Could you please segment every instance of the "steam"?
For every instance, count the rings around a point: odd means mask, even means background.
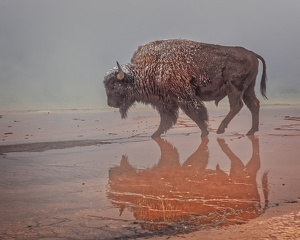
[[[300,34],[297,30],[300,19],[298,12],[300,2],[296,1],[289,3],[278,0],[271,0],[263,1],[255,0],[248,3],[235,1],[218,2],[217,7],[215,2],[207,1],[192,1],[186,2],[169,0],[162,2],[157,0],[142,3],[137,0],[113,2],[64,0],[58,1],[15,0],[17,1],[2,0],[0,6],[0,110],[15,109],[74,108],[91,108],[106,107],[106,98],[104,88],[102,83],[105,73],[114,66],[117,59],[121,64],[128,63],[138,46],[154,40],[173,38],[181,38],[223,45],[237,45],[245,47],[261,55],[266,60],[268,77],[267,90],[270,103],[291,102],[299,102],[299,83],[300,69],[298,65]]]

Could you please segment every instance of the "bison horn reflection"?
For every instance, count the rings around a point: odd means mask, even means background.
[[[233,153],[223,139],[218,139],[218,144],[232,162],[229,175],[218,167],[214,170],[207,169],[209,156],[207,136],[202,141],[197,150],[181,165],[177,149],[165,140],[159,138],[155,139],[161,150],[161,157],[158,163],[150,169],[140,170],[130,165],[128,157],[124,155],[119,166],[114,167],[109,170],[109,187],[107,195],[113,204],[121,209],[121,213],[126,208],[132,212],[143,228],[150,230],[172,229],[178,231],[189,232],[203,228],[209,228],[219,226],[225,226],[244,223],[261,215],[267,209],[268,197],[267,174],[264,174],[262,182],[264,195],[264,204],[260,197],[256,180],[257,173],[260,168],[259,141],[254,137],[249,138],[252,143],[252,157],[246,165]]]

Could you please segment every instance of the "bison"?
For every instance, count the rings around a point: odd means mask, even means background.
[[[260,88],[262,96],[266,99],[266,64],[263,58],[257,54],[242,47],[232,47],[215,45],[180,39],[167,40],[155,41],[139,47],[133,56],[130,63],[120,66],[117,61],[117,67],[110,70],[105,76],[104,81],[107,97],[107,104],[111,107],[119,108],[122,118],[126,118],[128,109],[136,102],[151,104],[160,114],[160,124],[157,130],[151,137],[155,138],[159,137],[174,125],[177,121],[179,108],[197,124],[201,130],[203,138],[208,134],[207,125],[208,117],[207,110],[202,101],[215,101],[216,106],[221,99],[228,96],[231,110],[221,123],[217,131],[218,135],[225,132],[225,128],[242,107],[244,102],[252,114],[252,126],[246,135],[253,135],[259,128],[259,102],[255,94],[255,84],[258,71],[258,59],[262,61],[263,68]]]

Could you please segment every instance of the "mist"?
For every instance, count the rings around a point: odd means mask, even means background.
[[[222,45],[241,46],[253,51],[264,57],[267,65],[268,80],[267,85],[268,101],[262,100],[261,104],[278,103],[298,104],[300,99],[300,86],[299,82],[300,70],[299,63],[300,49],[298,45],[300,41],[299,21],[300,23],[300,2],[296,0],[281,1],[268,0],[240,1],[236,0],[224,1],[140,1],[136,0],[122,1],[91,1],[63,0],[57,1],[41,0],[1,0],[0,5],[0,110],[61,109],[106,108],[106,94],[102,83],[105,73],[119,62],[123,64],[129,62],[137,47],[150,41],[161,39],[180,38]],[[256,80],[260,81],[260,72]],[[262,99],[258,91],[257,96]]]

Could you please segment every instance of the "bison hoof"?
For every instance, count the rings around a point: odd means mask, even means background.
[[[156,132],[151,136],[153,138],[151,139],[160,138],[161,134]]]
[[[225,129],[220,129],[220,127],[217,131],[217,134],[221,134],[225,132]]]
[[[252,130],[248,131],[246,135],[249,136],[250,136],[254,135],[255,131],[250,131]]]
[[[204,131],[206,132],[202,132],[201,137],[202,138],[206,137],[209,133],[208,131]]]
[[[254,133],[258,131],[258,128],[254,128],[250,129],[246,135],[249,136],[254,135]]]

